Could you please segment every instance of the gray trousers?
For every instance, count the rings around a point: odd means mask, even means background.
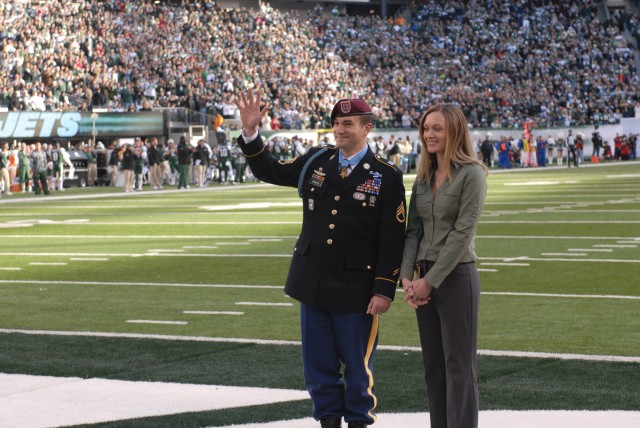
[[[439,287],[433,290],[429,304],[420,307],[416,310],[420,336],[430,412],[431,428],[477,428],[479,404],[477,380],[477,331],[480,288],[480,282],[475,263],[463,263],[458,265]]]

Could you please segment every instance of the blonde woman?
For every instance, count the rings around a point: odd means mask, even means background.
[[[419,123],[419,136],[423,152],[418,169],[416,180],[413,186],[400,276],[405,294],[405,301],[416,310],[424,364],[431,423],[432,428],[473,428],[478,426],[478,409],[479,405],[476,370],[477,336],[477,324],[480,290],[480,280],[475,264],[474,236],[486,195],[486,168],[477,158],[469,135],[466,118],[460,109],[450,104],[438,104],[427,110]]]

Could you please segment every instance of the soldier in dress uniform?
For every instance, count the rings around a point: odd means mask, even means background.
[[[401,171],[391,163],[374,154],[366,143],[366,139],[373,126],[372,110],[367,103],[359,99],[343,99],[336,104],[331,113],[331,120],[336,146],[315,147],[299,157],[277,161],[265,146],[258,130],[259,123],[269,109],[260,109],[260,93],[251,91],[236,102],[243,127],[239,143],[253,173],[259,180],[278,185],[296,187],[303,201],[303,221],[301,233],[295,246],[285,288],[287,294],[300,302],[303,364],[305,381],[313,403],[313,416],[325,428],[341,427],[342,418],[353,428],[365,427],[376,422],[372,360],[377,342],[379,315],[388,310],[394,297],[403,247],[406,214],[405,195]]]

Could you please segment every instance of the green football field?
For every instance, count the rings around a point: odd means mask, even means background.
[[[303,390],[297,303],[283,294],[283,285],[302,217],[296,189],[254,184],[174,191],[148,191],[131,194],[108,188],[75,188],[46,197],[15,194],[0,201],[0,373],[293,389]],[[476,241],[482,285],[479,331],[479,377],[481,409],[640,410],[640,162],[592,167],[491,172],[488,178],[488,194]],[[376,367],[376,386],[380,412],[427,412],[415,316],[399,294],[390,312],[382,316]],[[310,400],[153,417],[95,425],[126,427],[200,427],[300,418],[310,415]],[[414,176],[404,178],[408,198]]]

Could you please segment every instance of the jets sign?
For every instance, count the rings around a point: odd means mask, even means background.
[[[81,119],[81,113],[73,112],[9,112],[0,115],[0,138],[53,138],[57,137],[64,138],[72,137],[77,135],[79,130]]]

